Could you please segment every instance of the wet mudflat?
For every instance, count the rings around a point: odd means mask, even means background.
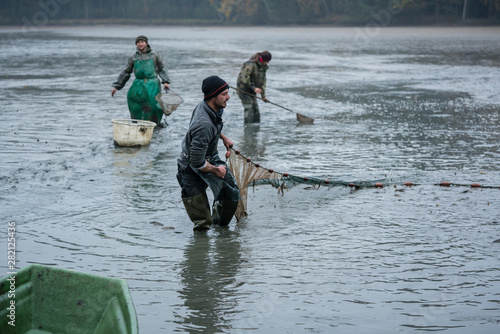
[[[17,223],[17,257],[20,266],[37,263],[126,279],[131,289],[142,333],[380,333],[440,331],[448,333],[497,333],[500,328],[500,242],[500,190],[500,150],[500,30],[496,28],[395,28],[372,31],[335,28],[268,28],[128,27],[42,28],[33,31],[11,28],[0,29],[0,86],[1,114],[0,187],[1,220],[6,232],[9,220]],[[274,55],[268,73],[268,96],[272,101],[316,119],[313,125],[298,125],[294,113],[261,103],[261,125],[244,126],[240,100],[233,94],[225,113],[225,133],[242,153],[268,168],[295,175],[346,181],[382,181],[385,188],[314,187],[297,185],[281,194],[272,186],[259,185],[249,191],[249,216],[226,229],[214,228],[206,234],[195,234],[180,200],[180,189],[176,181],[176,161],[192,109],[201,99],[201,80],[215,73],[234,85],[242,62],[255,52],[267,49]],[[172,78],[172,89],[186,101],[167,119],[169,127],[155,130],[150,146],[137,149],[114,146],[111,119],[127,118],[126,93],[132,81],[114,98],[110,97],[111,85],[134,50],[133,39],[140,34],[148,35],[152,47],[162,55]],[[439,187],[444,180],[464,186]],[[476,182],[492,188],[470,188]],[[6,250],[7,239],[1,238],[0,245]],[[7,272],[6,259],[0,267]],[[402,186],[409,180],[414,187]]]

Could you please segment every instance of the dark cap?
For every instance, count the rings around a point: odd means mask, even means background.
[[[144,42],[148,43],[148,38],[146,37],[147,36],[141,35],[137,37],[135,41],[135,43],[136,45],[138,41],[141,40],[146,41]]]
[[[268,51],[264,51],[262,52],[261,53],[261,61],[266,62],[267,62],[271,61],[272,57],[271,53]]]
[[[204,94],[204,99],[208,101],[209,100],[215,97],[229,87],[227,83],[224,80],[217,76],[211,76],[204,79],[202,85],[202,91]]]

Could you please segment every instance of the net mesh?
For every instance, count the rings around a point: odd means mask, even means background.
[[[257,164],[253,163],[250,159],[242,155],[237,150],[231,149],[231,153],[227,161],[227,164],[236,180],[237,183],[240,190],[240,194],[241,198],[238,205],[235,215],[236,219],[239,220],[247,215],[247,203],[248,187],[251,183],[255,184],[257,180],[263,183],[267,183],[279,185],[279,184],[282,179],[282,174],[270,172],[269,170],[261,167]]]
[[[372,180],[346,181],[333,180],[328,178],[322,179],[311,177],[302,177],[279,172],[261,166],[243,155],[238,151],[231,148],[230,155],[227,159],[227,164],[235,178],[239,188],[241,198],[236,211],[235,216],[237,220],[247,216],[247,198],[249,186],[253,186],[261,184],[269,184],[278,189],[278,192],[284,195],[284,190],[289,189],[299,184],[303,184],[312,186],[316,188],[324,187],[347,186],[353,189],[370,188],[381,188],[388,186],[387,179]],[[486,189],[500,189],[499,185],[486,185],[477,183],[467,184],[447,182],[445,181],[433,185],[444,187],[456,186],[457,187],[468,187]],[[402,182],[400,184],[408,187],[420,185],[412,182]]]
[[[169,115],[174,111],[176,110],[179,105],[183,103],[183,100],[181,96],[175,93],[169,91],[167,92],[160,92],[155,98],[158,103],[163,111],[164,115]]]
[[[372,187],[376,186],[378,181],[358,181],[354,182],[338,181],[327,179],[322,179],[307,177],[301,177],[275,171],[261,166],[243,155],[238,150],[230,149],[231,154],[227,160],[227,164],[232,173],[235,178],[239,188],[241,197],[235,215],[237,220],[247,216],[247,199],[249,186],[264,184],[269,184],[278,189],[279,193],[283,195],[285,189],[289,189],[299,184],[308,184],[317,187],[325,186],[330,187],[342,185],[358,188],[365,187]]]

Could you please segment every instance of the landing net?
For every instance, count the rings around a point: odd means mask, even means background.
[[[183,103],[183,100],[181,96],[175,93],[168,91],[166,92],[161,92],[156,95],[155,99],[158,103],[163,111],[164,114],[168,116],[169,115],[178,108],[179,105]]]

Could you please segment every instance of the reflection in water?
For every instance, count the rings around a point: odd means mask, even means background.
[[[113,151],[113,166],[119,168],[130,168],[131,164],[131,160],[135,158],[139,152],[140,148],[132,147],[123,147],[115,146],[115,149]],[[120,174],[123,171],[119,169],[114,170],[117,171],[119,171]]]
[[[245,124],[244,126],[243,137],[238,144],[239,150],[245,154],[254,158],[263,156],[265,152],[265,145],[260,141],[258,137],[260,130],[260,126],[259,122],[254,124]]]
[[[113,172],[115,184],[114,187],[114,192],[119,195],[120,200],[126,199],[128,203],[127,207],[131,207],[140,210],[148,210],[156,208],[158,199],[163,187],[161,183],[161,170],[155,167],[155,162],[154,157],[148,154],[148,147],[121,147],[115,146],[113,150]],[[153,195],[158,193],[158,197]]]
[[[205,233],[195,233],[184,251],[185,259],[181,265],[182,289],[178,292],[185,301],[184,305],[188,308],[188,314],[177,322],[185,330],[190,333],[220,333],[224,329],[231,329],[226,316],[235,311],[237,304],[236,298],[235,277],[239,270],[241,254],[239,242],[235,233],[226,229],[221,229],[219,234],[212,236]]]

